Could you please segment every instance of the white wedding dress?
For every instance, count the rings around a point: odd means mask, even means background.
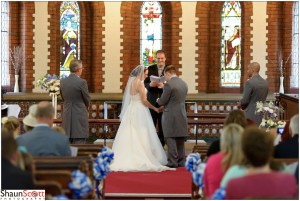
[[[131,95],[131,100],[125,112],[115,138],[112,148],[114,152],[114,160],[111,165],[110,168],[111,171],[118,171],[129,172],[143,171],[156,172],[168,170],[175,170],[166,166],[163,166],[167,164],[167,158],[164,150],[161,144],[157,135],[149,109],[142,104],[139,92],[135,95]]]

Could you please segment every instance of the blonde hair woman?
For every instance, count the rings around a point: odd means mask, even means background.
[[[241,126],[235,123],[231,123],[224,127],[221,136],[221,151],[217,153],[210,156],[207,161],[206,167],[204,173],[204,191],[207,198],[211,198],[216,189],[219,189],[221,181],[228,168],[229,168],[233,165],[242,163],[244,157],[242,152],[241,141],[241,137],[244,130]]]
[[[20,133],[20,124],[18,118],[17,118],[13,116],[8,116],[10,117],[4,117],[2,118],[2,122],[3,128],[5,128],[11,133],[13,133],[14,138],[18,137]]]
[[[226,170],[233,165],[240,164],[244,163],[243,162],[244,158],[242,150],[241,140],[242,134],[244,130],[241,126],[235,123],[232,123],[227,126],[224,127],[221,137],[221,141],[220,145],[221,147],[221,151],[224,155],[222,162],[222,170]]]

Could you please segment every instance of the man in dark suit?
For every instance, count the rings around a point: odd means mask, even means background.
[[[29,153],[35,156],[70,156],[71,154],[69,141],[67,137],[53,130],[52,128],[54,116],[54,109],[51,103],[46,101],[41,101],[43,102],[38,103],[37,110],[35,115],[37,122],[37,124],[32,131],[24,134],[17,138],[17,141],[20,146],[25,146]]]
[[[277,158],[299,158],[299,115],[296,115],[291,118],[289,128],[292,138],[281,143],[276,146],[275,147],[274,157]]]
[[[164,109],[162,117],[162,126],[164,133],[166,143],[168,147],[168,155],[167,153],[168,162],[167,166],[175,168],[179,167],[183,167],[185,164],[185,150],[184,145],[185,139],[188,135],[188,128],[186,111],[185,106],[185,101],[188,91],[188,87],[186,83],[181,79],[176,76],[176,70],[174,66],[167,66],[164,71],[167,82],[164,87],[162,96],[157,101],[160,106],[164,106]]]
[[[62,126],[65,130],[67,135],[70,139],[70,143],[77,143],[84,144],[89,135],[88,109],[90,102],[90,97],[86,80],[80,78],[83,70],[82,61],[78,60],[72,60],[70,64],[70,70],[71,74],[66,78],[61,80],[61,89],[60,87],[61,96],[64,102],[64,107],[62,121]]]
[[[149,66],[148,69],[148,76],[145,80],[144,83],[147,90],[147,98],[150,103],[155,107],[159,107],[158,103],[156,102],[157,98],[160,98],[163,92],[164,83],[160,82],[154,82],[150,80],[150,76],[156,76],[160,77],[164,75],[164,69],[166,65],[165,63],[166,59],[166,54],[163,50],[159,50],[156,52],[156,56],[157,64]],[[151,109],[150,110],[150,111],[155,127],[158,127],[158,136],[160,141],[163,147],[165,144],[164,137],[161,120],[162,117],[162,113],[158,113]]]
[[[247,80],[244,89],[243,97],[242,98],[237,104],[238,108],[245,110],[245,114],[247,119],[253,120],[256,124],[256,125],[260,125],[261,121],[262,121],[262,117],[256,114],[255,115],[256,105],[257,101],[260,101],[265,102],[268,94],[268,84],[266,80],[264,79],[259,75],[260,67],[259,63],[255,62],[248,64],[248,67],[247,72],[250,78]]]
[[[18,159],[20,156],[18,152],[18,145],[12,134],[6,129],[2,129],[1,134],[1,189],[9,189],[13,190],[22,189],[33,189],[34,186],[32,174],[26,171],[24,171],[17,167],[17,163]]]

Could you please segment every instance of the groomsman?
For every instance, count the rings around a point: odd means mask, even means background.
[[[255,114],[256,106],[256,102],[259,101],[265,102],[268,94],[268,84],[266,80],[264,79],[259,75],[260,67],[259,63],[255,62],[248,64],[247,72],[250,78],[247,80],[244,89],[243,97],[237,104],[237,106],[245,111],[246,118],[251,120],[255,122],[257,126],[261,124],[262,119],[259,115]]]
[[[161,98],[158,99],[157,102],[160,106],[164,106],[162,118],[162,126],[166,143],[168,147],[168,162],[167,166],[172,168],[183,167],[185,164],[185,150],[184,145],[185,139],[188,135],[188,128],[186,111],[185,106],[185,101],[188,91],[188,87],[186,83],[181,79],[176,76],[176,70],[174,66],[167,66],[164,71],[165,79],[166,77],[167,82],[164,86],[163,92]]]
[[[89,94],[86,80],[80,78],[83,70],[82,61],[78,60],[72,60],[70,63],[70,70],[71,74],[66,78],[61,80],[61,89],[60,87],[61,96],[64,102],[64,106],[62,122],[62,126],[65,130],[67,135],[70,139],[70,143],[77,143],[84,144],[89,135],[88,110],[90,100],[90,96]]]

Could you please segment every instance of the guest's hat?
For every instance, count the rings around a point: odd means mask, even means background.
[[[28,126],[35,127],[37,123],[35,116],[37,109],[37,104],[34,104],[30,106],[29,110],[29,114],[23,119],[23,123]]]
[[[7,106],[9,105],[3,104],[5,105],[1,105],[1,110],[3,110],[9,107]]]

